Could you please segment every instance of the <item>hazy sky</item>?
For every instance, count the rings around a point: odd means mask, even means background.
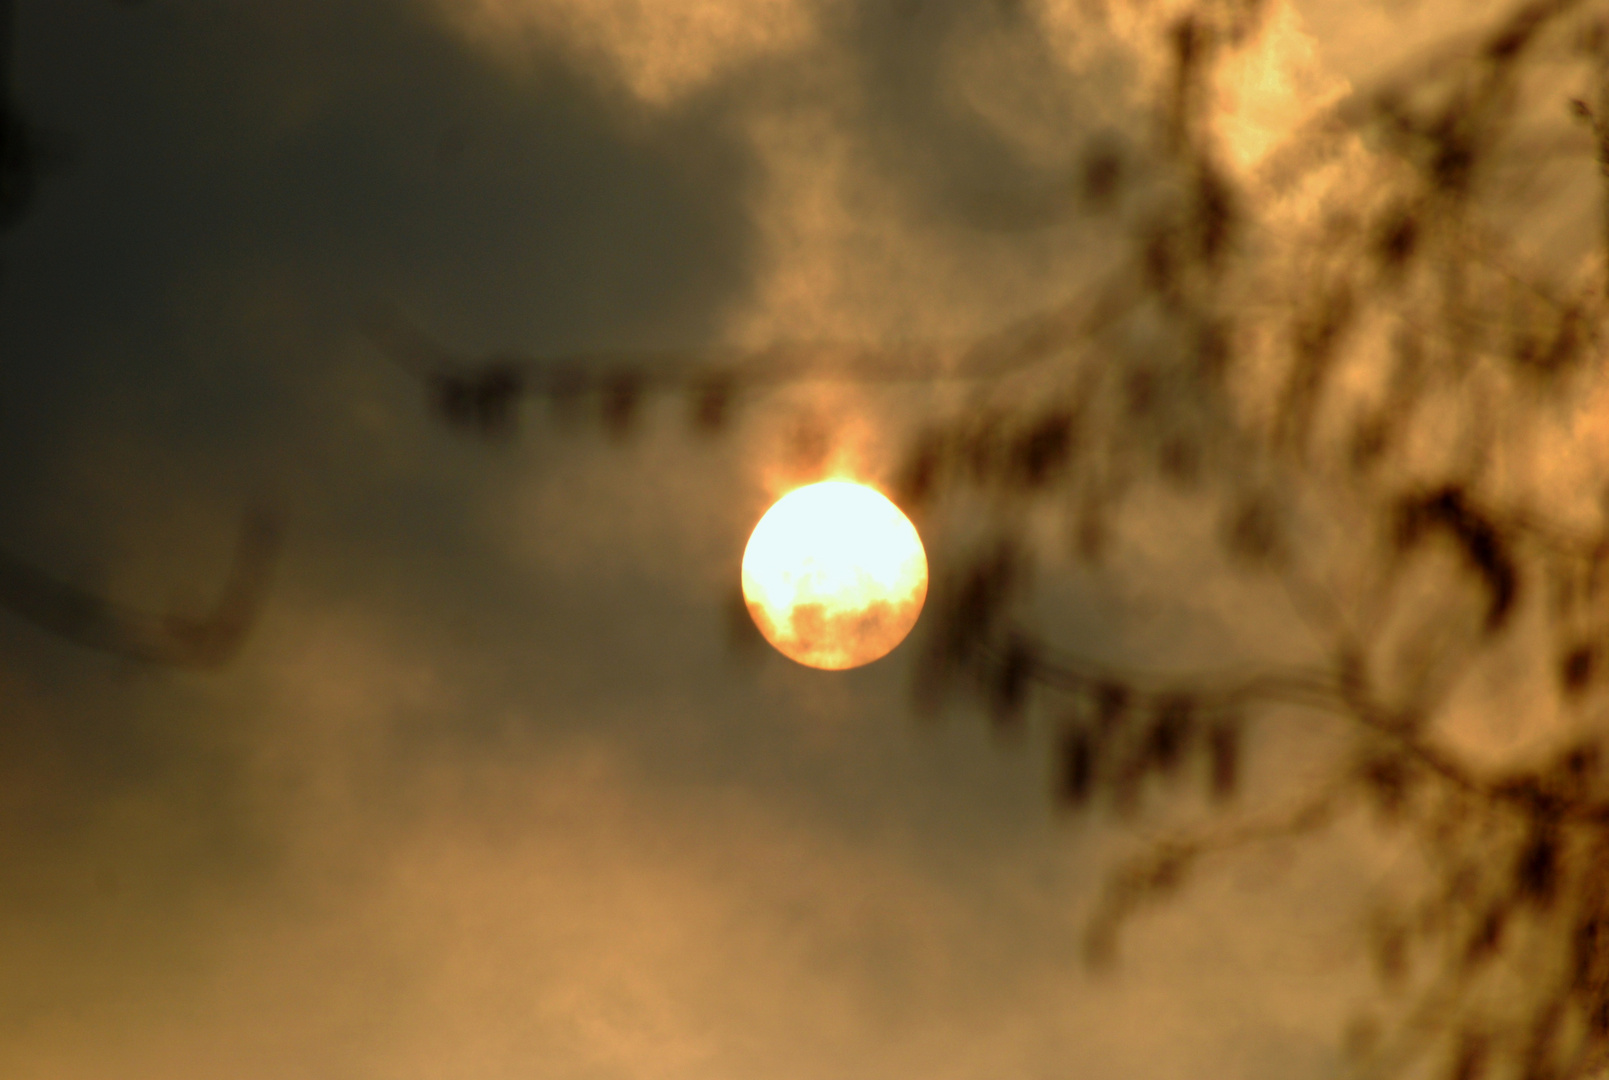
[[[1343,841],[1310,855],[1251,854],[1135,928],[1123,967],[1096,977],[1079,966],[1079,931],[1106,865],[1151,828],[1060,817],[1047,796],[1044,739],[1003,744],[964,708],[936,727],[910,714],[908,648],[856,673],[822,673],[729,649],[725,611],[749,527],[794,476],[780,435],[797,416],[832,416],[839,460],[867,480],[885,479],[897,441],[887,426],[922,400],[809,390],[757,407],[722,439],[695,438],[676,399],[654,403],[634,437],[617,447],[588,421],[566,430],[533,405],[519,438],[500,448],[455,438],[427,415],[419,386],[362,334],[364,312],[391,304],[442,339],[474,351],[750,344],[798,338],[911,339],[974,333],[1065,296],[1115,259],[1117,232],[1069,213],[1058,194],[1085,146],[1139,137],[1163,14],[1098,30],[1075,0],[143,0],[19,0],[17,100],[54,149],[35,205],[0,245],[0,547],[61,577],[153,610],[203,608],[224,573],[240,513],[266,504],[284,521],[285,551],[261,624],[237,661],[220,674],[172,672],[86,651],[0,612],[0,1074],[13,1078],[685,1078],[692,1080],[1303,1078],[1336,1075],[1342,1022],[1368,988],[1354,954],[1358,855]],[[1315,3],[1274,9],[1268,47],[1247,62],[1230,140],[1248,160],[1310,109],[1476,8]],[[1076,598],[1069,632],[1148,659],[1282,643],[1278,605],[1179,586],[1187,540],[1164,528]],[[1301,733],[1267,749],[1269,776],[1300,760]]]

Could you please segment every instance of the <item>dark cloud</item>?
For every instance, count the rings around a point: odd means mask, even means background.
[[[1030,353],[1038,313],[1109,267],[1144,166],[1137,101],[1155,64],[1132,26],[1086,33],[1075,4],[690,3],[683,12],[607,0],[230,3],[19,0],[13,77],[17,112],[65,146],[0,250],[0,545],[54,592],[161,619],[208,611],[244,507],[270,505],[285,537],[272,585],[238,654],[217,674],[146,665],[0,611],[0,1064],[6,1076],[976,1076],[1309,1075],[1332,1069],[1331,1021],[1359,973],[1347,968],[1308,998],[1281,988],[1338,963],[1307,930],[1295,955],[1271,956],[1288,931],[1340,908],[1378,852],[1343,836],[1342,871],[1253,859],[1244,879],[1217,878],[1188,913],[1159,914],[1122,981],[1092,984],[1079,968],[1080,921],[1122,833],[1057,819],[1046,795],[1052,749],[1000,741],[974,722],[921,726],[908,712],[911,644],[873,667],[833,676],[727,650],[727,607],[746,533],[780,487],[827,468],[890,479],[900,433],[949,391],[811,383],[696,403],[618,384],[567,423],[561,400],[510,400],[509,438],[477,443],[439,425],[418,378],[377,347],[365,319],[381,305],[468,356],[752,348],[792,340],[947,340],[1005,325]],[[1165,504],[1143,509],[1105,581],[1054,585],[1068,640],[1150,659],[1301,648],[1279,599],[1229,588],[1203,537],[1218,527]],[[1001,460],[1038,483],[1062,468],[1072,421],[1057,399]],[[1321,752],[1323,737],[1298,730],[1245,764],[1262,775]],[[1322,86],[1294,23],[1282,47]],[[927,523],[965,538],[969,521]]]

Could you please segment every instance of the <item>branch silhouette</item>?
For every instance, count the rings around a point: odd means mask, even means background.
[[[28,564],[0,551],[0,606],[40,627],[77,644],[141,661],[185,668],[216,669],[231,661],[241,648],[259,613],[279,547],[279,529],[267,515],[251,514],[244,519],[231,569],[212,611],[201,617],[155,614],[119,605],[47,575]]]
[[[939,382],[976,382],[1002,378],[1053,359],[1065,341],[1097,333],[1139,296],[1124,274],[1113,274],[1109,285],[1093,299],[1081,296],[1059,306],[1021,318],[975,340],[884,345],[840,342],[790,342],[759,349],[598,350],[546,357],[505,354],[477,357],[444,346],[394,309],[376,308],[361,319],[364,332],[377,349],[424,385],[431,411],[450,428],[494,440],[513,434],[520,400],[533,397],[565,407],[586,396],[595,399],[603,425],[620,435],[635,425],[641,400],[650,395],[686,396],[693,429],[708,433],[723,431],[737,405],[779,388],[810,381],[845,382],[866,385],[928,385]]]

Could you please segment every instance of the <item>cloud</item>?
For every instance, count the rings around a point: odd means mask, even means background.
[[[7,524],[42,563],[160,611],[170,580],[221,578],[230,522],[264,475],[285,503],[285,555],[258,630],[226,673],[206,678],[121,666],[10,623],[0,629],[0,838],[9,845],[0,911],[0,1071],[15,1077],[891,1077],[1320,1075],[1335,1067],[1334,1029],[1353,987],[1342,900],[1379,866],[1368,839],[1342,838],[1334,865],[1286,867],[1261,854],[1138,924],[1121,978],[1091,983],[1077,965],[1080,920],[1131,826],[1052,817],[1045,746],[996,743],[974,720],[923,730],[907,716],[905,654],[832,682],[773,657],[740,668],[725,654],[719,619],[748,528],[780,490],[823,468],[889,479],[907,426],[950,395],[811,384],[740,405],[732,430],[710,443],[689,434],[684,400],[651,401],[631,439],[600,438],[595,412],[569,430],[533,405],[512,446],[469,445],[432,426],[420,386],[362,343],[355,313],[378,295],[469,352],[816,341],[959,340],[1065,299],[1118,264],[1158,190],[1141,182],[1096,213],[1080,187],[1092,149],[1145,168],[1163,17],[1090,19],[1087,4],[466,0],[297,6],[288,14],[151,4],[139,50],[88,0],[33,9],[37,31],[84,47],[28,84],[45,114],[81,133],[81,171],[47,192],[7,256],[0,349],[35,359],[0,370],[1,400],[29,403],[0,469],[25,479]],[[1296,617],[1259,587],[1241,588],[1211,556],[1213,521],[1183,499],[1141,506],[1109,579],[1050,585],[1068,641],[1153,661],[1301,651]],[[1268,32],[1222,75],[1225,150],[1248,174],[1282,136],[1348,84],[1291,6],[1272,5]],[[1284,777],[1318,753],[1295,724],[1258,766]],[[1602,436],[1589,409],[1547,447]],[[1549,457],[1561,493],[1580,481],[1563,455]]]
[[[581,56],[598,76],[623,88],[642,104],[665,108],[752,64],[773,60],[808,43],[815,33],[815,5],[809,0],[682,0],[676,3],[656,3],[651,0],[435,0],[449,23],[471,41],[519,69],[533,62],[532,39],[552,41]]]

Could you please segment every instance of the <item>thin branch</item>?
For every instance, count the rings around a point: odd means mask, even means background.
[[[1449,753],[1426,742],[1404,718],[1373,700],[1360,674],[1343,666],[1339,673],[1300,667],[1199,672],[1165,676],[1108,666],[1073,656],[1049,657],[1042,646],[1025,646],[1025,636],[1014,631],[1010,648],[989,642],[977,650],[984,667],[1010,662],[1018,677],[1061,692],[1097,697],[1114,686],[1123,688],[1136,708],[1150,708],[1186,696],[1206,712],[1253,705],[1286,704],[1323,711],[1354,721],[1448,785],[1493,806],[1506,808],[1528,821],[1540,817],[1597,828],[1609,825],[1609,801],[1595,802],[1550,791],[1527,775],[1483,779]]]
[[[231,570],[212,612],[201,618],[154,614],[115,603],[54,578],[9,555],[0,552],[0,605],[39,627],[81,645],[145,662],[177,667],[215,669],[229,662],[239,651],[256,620],[279,548],[279,532],[272,520],[258,513],[244,519]]]
[[[505,354],[471,358],[448,348],[395,311],[377,308],[360,319],[365,334],[378,349],[432,390],[438,412],[454,424],[496,435],[512,428],[516,401],[531,396],[563,401],[584,394],[605,394],[626,414],[638,394],[683,391],[725,399],[811,381],[891,386],[990,381],[1021,373],[1058,356],[1101,332],[1133,307],[1143,293],[1132,270],[1124,266],[1093,292],[1017,319],[986,335],[952,343],[926,342],[874,345],[839,342],[787,343],[760,349],[705,348],[697,349],[592,350],[542,357]]]

